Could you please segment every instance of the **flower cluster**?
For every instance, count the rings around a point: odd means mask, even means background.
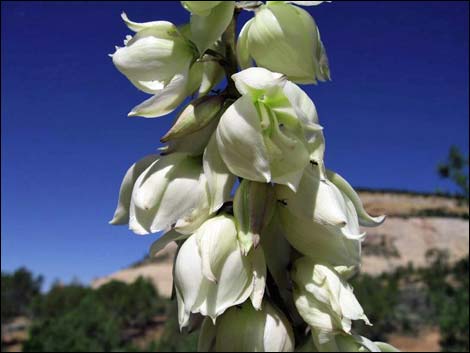
[[[352,323],[358,319],[370,324],[347,279],[360,267],[361,243],[365,236],[359,226],[378,226],[385,217],[372,217],[367,214],[356,192],[342,177],[326,168],[324,163],[325,141],[315,105],[309,97],[297,84],[309,84],[330,79],[327,55],[317,26],[310,14],[299,6],[319,5],[322,1],[182,1],[183,8],[190,12],[190,23],[179,27],[167,21],[133,22],[123,13],[122,18],[134,35],[128,37],[112,56],[113,63],[136,87],[153,96],[132,109],[129,115],[150,118],[170,114],[191,96],[191,101],[180,109],[172,127],[161,139],[164,145],[159,154],[148,155],[130,167],[122,182],[117,209],[110,224],[126,224],[137,234],[164,232],[151,248],[152,256],[173,240],[180,244],[174,267],[174,282],[180,327],[194,326],[198,315],[203,315],[199,344],[199,351],[395,351],[394,347],[353,334]],[[254,14],[235,41],[237,14],[244,9]],[[226,76],[227,84],[225,90],[216,90]]]

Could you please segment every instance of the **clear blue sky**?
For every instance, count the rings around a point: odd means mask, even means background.
[[[171,124],[173,116],[152,119],[126,118],[127,111],[147,96],[136,90],[113,66],[108,56],[129,32],[120,19],[123,9],[136,21],[167,20],[180,24],[188,21],[188,13],[176,2],[16,2],[1,1],[1,60],[1,145],[2,189],[1,260],[2,270],[12,270],[24,264],[50,281],[55,278],[68,281],[75,277],[86,283],[94,277],[112,272],[142,257],[156,236],[136,236],[124,227],[114,227],[107,224],[113,213],[122,176],[130,164],[159,147],[159,139]],[[430,191],[438,188],[451,189],[451,185],[440,180],[435,173],[435,165],[446,156],[448,147],[453,143],[468,151],[469,6],[467,2],[408,2],[335,2],[307,9],[313,14],[320,28],[330,59],[333,81],[305,88],[316,104],[327,139],[327,165],[344,175],[353,185]]]

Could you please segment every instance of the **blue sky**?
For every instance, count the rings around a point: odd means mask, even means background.
[[[142,257],[156,236],[136,236],[124,227],[114,227],[107,224],[113,213],[122,176],[130,164],[158,148],[160,137],[170,126],[174,116],[151,119],[125,117],[130,108],[147,97],[136,90],[113,66],[108,56],[129,32],[120,19],[123,9],[135,21],[168,20],[180,25],[188,21],[188,13],[176,2],[17,2],[1,1],[1,13],[1,144],[2,190],[1,259],[2,270],[11,270],[23,265],[46,276],[49,282],[56,278],[66,281],[77,278],[86,283],[94,277],[110,273]],[[435,165],[446,156],[448,147],[453,143],[468,152],[468,125],[469,7],[467,2],[408,2],[335,2],[307,9],[314,17],[320,29],[330,60],[333,82],[304,87],[316,104],[327,139],[327,164],[357,186],[432,191],[438,187],[452,190],[452,185],[439,179],[435,172]],[[241,20],[246,21],[252,14],[244,14]]]

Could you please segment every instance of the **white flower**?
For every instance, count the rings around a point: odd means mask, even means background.
[[[124,47],[117,47],[116,51],[112,56],[113,62],[118,69],[122,73],[139,89],[154,96],[134,108],[128,115],[133,116],[155,117],[167,114],[175,109],[185,98],[200,86],[202,75],[202,65],[192,65],[197,56],[196,48],[183,36],[175,25],[166,21],[156,21],[144,23],[131,22],[123,12],[122,17],[130,29],[138,33],[126,40]]]
[[[319,31],[313,19],[308,12],[300,8],[277,0],[262,6],[255,12],[255,17],[247,22],[241,30],[237,46],[238,58],[243,69],[251,65],[251,57],[255,60],[257,65],[273,71],[285,74],[291,81],[304,84],[313,83],[317,80],[324,81],[330,79],[327,56],[323,45],[320,39]]]
[[[323,344],[330,339],[329,335],[332,333],[350,333],[353,320],[363,320],[366,324],[370,324],[354,294],[350,285],[342,279],[334,269],[324,265],[317,263],[306,257],[297,260],[292,271],[292,278],[295,284],[294,289],[294,294],[295,304],[299,313],[305,321],[315,330],[319,344]]]
[[[203,352],[288,352],[294,351],[294,337],[292,329],[288,320],[282,313],[267,301],[263,302],[262,310],[256,311],[250,303],[246,303],[239,307],[232,308],[219,317],[215,325],[208,319],[205,320],[201,329],[198,346],[198,351]]]
[[[129,223],[129,228],[138,234],[145,234],[158,232],[173,227],[179,232],[185,234],[191,233],[215,211],[209,200],[208,185],[202,166],[200,158],[194,158],[182,153],[176,153],[166,156],[150,156],[138,162],[128,170],[121,186],[119,201],[112,224],[124,224]],[[226,201],[228,196],[224,191],[224,185],[219,184],[220,189],[213,186],[214,191],[219,199]]]
[[[322,146],[318,142],[318,133],[322,128],[314,122],[316,118],[312,115],[308,117],[293,107],[291,101],[302,101],[306,107],[305,98],[301,96],[303,92],[293,88],[282,74],[274,73],[262,68],[250,68],[232,76],[238,91],[243,95],[223,113],[216,132],[217,144],[221,156],[230,171],[234,174],[247,179],[260,182],[271,182],[288,185],[291,189],[295,190],[302,176],[304,168],[308,165],[311,155],[318,154],[316,150]],[[315,114],[313,103],[308,114]],[[289,88],[285,89],[286,83]]]
[[[360,232],[357,214],[353,204],[336,186],[326,179],[322,179],[319,166],[311,165],[306,168],[296,193],[292,192],[289,188],[278,184],[275,188],[277,197],[284,205],[278,207],[286,237],[293,247],[303,254],[320,262],[325,262],[335,266],[358,266],[360,262],[361,242],[366,234]]]
[[[189,11],[191,12],[190,27],[191,33],[191,41],[196,44],[201,57],[209,47],[220,38],[232,20],[235,6],[235,1],[182,1],[183,6]]]
[[[264,292],[266,268],[263,252],[260,248],[251,252],[246,256],[242,255],[237,239],[237,232],[235,222],[231,217],[221,215],[205,221],[195,233],[184,242],[179,251],[176,260],[174,270],[174,279],[178,302],[179,319],[180,327],[186,327],[191,313],[200,313],[205,316],[209,316],[213,321],[229,308],[242,303],[250,297],[255,308],[260,309]]]

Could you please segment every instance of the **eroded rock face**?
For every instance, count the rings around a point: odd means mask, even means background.
[[[430,217],[414,217],[406,218],[390,217],[379,228],[368,229],[368,236],[364,242],[362,262],[362,271],[374,275],[395,270],[398,266],[405,266],[410,262],[416,267],[423,267],[427,265],[426,254],[430,249],[439,249],[447,252],[451,262],[461,259],[468,254],[469,240],[469,224],[468,220],[456,218]]]
[[[435,215],[439,213],[448,216],[464,216],[469,214],[469,209],[467,205],[459,199],[451,197],[421,194],[393,193],[388,193],[369,191],[359,192],[360,197],[364,204],[366,210],[372,214],[386,214],[389,216],[413,216],[429,214],[431,213]]]
[[[456,261],[467,255],[469,246],[469,221],[460,217],[468,212],[468,207],[454,198],[438,196],[417,195],[398,193],[361,192],[360,196],[364,203],[366,208],[372,215],[387,214],[388,218],[382,225],[376,228],[363,229],[369,233],[364,243],[362,261],[362,272],[377,275],[384,272],[390,272],[401,266],[411,263],[416,267],[422,267],[427,265],[426,254],[430,249],[438,249],[447,251],[450,261]],[[152,262],[145,262],[141,265],[116,272],[108,276],[94,280],[91,285],[96,288],[114,279],[130,283],[134,281],[140,276],[150,279],[162,296],[170,297],[172,289],[172,277],[173,259],[176,252],[176,243],[171,243]],[[428,211],[445,214],[447,217],[429,217],[415,216]]]

